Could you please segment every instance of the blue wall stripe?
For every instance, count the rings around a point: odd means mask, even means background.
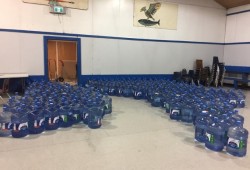
[[[237,15],[238,14],[250,12],[250,10],[245,10],[237,12],[227,14],[226,16]]]
[[[250,44],[250,42],[233,42],[231,43],[225,43],[225,45],[239,45],[246,44]]]
[[[21,33],[38,34],[57,36],[63,36],[80,37],[98,38],[105,39],[114,39],[123,40],[138,41],[142,41],[157,42],[174,43],[180,43],[197,44],[201,44],[218,45],[224,45],[224,43],[214,42],[208,42],[190,41],[172,40],[166,40],[150,39],[136,38],[120,37],[106,36],[96,35],[78,34],[64,33],[52,32],[34,31],[26,30],[8,29],[0,29],[0,32],[10,32]]]
[[[139,41],[143,41],[156,42],[175,43],[180,43],[197,44],[201,44],[220,45],[237,45],[246,44],[250,44],[250,42],[239,42],[225,43],[211,42],[207,42],[189,41],[171,40],[164,40],[150,39],[134,38],[118,37],[106,36],[96,35],[78,34],[62,33],[52,32],[34,31],[25,30],[7,29],[0,29],[0,32],[10,32],[21,33],[38,34],[56,36],[61,36],[80,37],[98,38],[105,39],[115,39],[122,40]]]
[[[225,66],[226,72],[230,72],[241,73],[250,73],[250,67],[248,66]]]

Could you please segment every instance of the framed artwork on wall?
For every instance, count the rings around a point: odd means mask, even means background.
[[[24,3],[30,3],[44,5],[48,5],[52,2],[56,2],[57,3],[61,6],[69,8],[72,8],[84,10],[88,9],[88,1],[90,0],[23,0]]]
[[[177,29],[178,9],[178,4],[168,3],[164,2],[160,2],[145,0],[135,0],[134,3],[134,26],[143,27],[159,28],[164,29],[168,29],[175,30]]]

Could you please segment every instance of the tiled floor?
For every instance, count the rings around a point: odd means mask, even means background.
[[[22,139],[6,138],[0,138],[0,170],[35,170],[39,169],[44,170],[139,170],[182,170],[186,169],[199,170],[218,170],[233,169],[237,170],[250,169],[250,152],[248,147],[248,155],[243,158],[234,157],[223,152],[219,153],[205,149],[203,145],[193,141],[194,131],[193,126],[170,120],[167,114],[161,108],[153,108],[145,101],[138,101],[125,98],[113,97],[113,111],[112,115],[106,116],[103,122],[103,127],[100,129],[92,130],[83,125],[76,126],[76,127],[49,132],[40,135],[30,136]],[[248,90],[247,95],[247,107],[239,111],[245,118],[245,128],[250,129],[250,93]]]

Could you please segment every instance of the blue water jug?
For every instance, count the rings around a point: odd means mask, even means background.
[[[208,125],[209,123],[209,119],[207,118],[208,112],[202,112],[196,117],[195,122],[195,140],[199,142],[204,143],[206,142],[207,138],[206,134]]]
[[[0,137],[4,137],[12,135],[11,134],[11,119],[12,113],[10,112],[6,112],[0,111]]]
[[[172,100],[169,98],[164,101],[164,105],[166,113],[169,113],[169,115],[171,111],[171,107],[174,103],[174,100]]]
[[[174,120],[178,120],[176,121],[181,120],[181,105],[177,103],[178,104],[174,104],[171,106],[170,113],[170,119]]]
[[[45,129],[45,125],[44,124],[45,118],[42,110],[38,109],[40,110],[35,110],[29,113],[28,116],[28,121],[29,119],[28,123],[29,133],[32,134],[38,134],[42,133]]]
[[[242,157],[246,155],[247,151],[247,147],[248,131],[242,127],[242,125],[240,121],[237,121],[235,125],[235,126],[229,128],[228,133],[228,141],[226,147],[226,152],[230,154],[238,157]]]
[[[208,126],[207,129],[206,133],[207,139],[205,143],[205,147],[211,150],[219,152],[223,150],[224,148],[224,136],[226,132],[226,131],[221,123],[219,123],[218,118],[219,117],[214,117],[214,118]]]
[[[66,128],[72,126],[73,122],[72,119],[73,115],[72,108],[70,106],[66,105],[65,105],[61,107],[59,111],[60,119],[60,127]]]
[[[133,97],[133,92],[130,86],[125,88],[124,88],[123,92],[123,96],[126,97]]]
[[[223,115],[220,115],[219,119],[219,123],[222,125],[225,130],[225,133],[223,138],[224,144],[225,145],[227,144],[228,138],[227,134],[230,127],[233,126],[232,122],[231,117],[228,116],[230,115],[225,114],[221,114]]]
[[[134,93],[134,99],[139,100],[143,99],[144,97],[143,91],[139,90],[135,90]]]
[[[90,110],[93,106],[93,101],[90,99],[89,99],[86,104],[83,111],[83,115],[82,119],[84,124],[88,125],[89,116],[90,114]]]
[[[231,115],[231,119],[235,122],[241,122],[242,126],[244,125],[244,117],[239,114],[238,111],[235,110],[235,113]]]
[[[188,105],[184,105],[183,107],[182,105],[181,112],[181,121],[188,123],[192,123],[193,122],[193,118],[194,108],[193,110],[192,106]]]
[[[95,106],[95,107],[90,108],[88,118],[88,127],[92,129],[100,128],[102,125],[102,108],[98,107]]]
[[[115,91],[115,95],[118,96],[122,96],[123,94],[123,88],[121,87],[116,87]]]
[[[112,86],[113,87],[109,87],[108,94],[111,96],[115,96],[116,94],[115,88]]]
[[[22,115],[22,111],[18,111],[18,112],[12,115],[11,117],[12,127],[12,132],[11,130],[12,137],[17,138],[21,138],[27,136],[29,134],[28,125],[28,117],[24,112]]]
[[[161,107],[162,98],[161,94],[156,92],[156,93],[153,94],[152,97],[151,105],[154,107]]]
[[[45,123],[45,129],[48,130],[55,130],[59,128],[59,114],[57,109],[55,108],[53,107],[55,106],[52,106],[47,109],[43,110],[43,115],[44,113],[45,120],[44,125]]]
[[[112,113],[112,98],[110,97],[106,94],[102,97],[102,99],[104,102],[104,114],[108,114]]]
[[[83,110],[83,106],[80,104],[76,104],[72,109],[72,124],[76,124],[81,122],[82,120]]]

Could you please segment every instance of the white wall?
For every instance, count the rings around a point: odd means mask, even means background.
[[[0,32],[0,48],[1,46],[0,55],[1,62],[0,67],[0,73],[12,73],[25,72],[29,73],[33,75],[43,75],[44,73],[44,67],[43,44],[43,36],[41,35],[35,34],[13,33]]]
[[[89,74],[93,73],[98,75],[103,74],[162,74],[172,74],[174,70],[179,71],[183,68],[189,69],[193,69],[196,59],[203,59],[204,66],[211,65],[213,56],[219,56],[221,61],[223,54],[223,45],[191,44],[180,43],[156,42],[134,41],[120,40],[116,40],[93,38],[82,38],[83,49],[90,48],[92,50],[83,50],[83,55],[82,74]],[[94,56],[90,57],[87,56]]]
[[[20,0],[2,1],[0,8],[1,12],[5,15],[0,15],[0,28],[5,29],[30,30],[38,31],[80,34],[136,38],[166,40],[194,41],[203,42],[214,42],[223,43],[225,38],[224,31],[225,33],[226,11],[212,0],[172,0],[170,2],[179,3],[178,26],[178,30],[171,30],[155,29],[140,27],[133,27],[133,0],[90,0],[89,9],[85,10],[68,9],[67,15],[61,16],[50,14],[48,6],[29,4],[24,3]],[[183,68],[192,68],[195,59],[203,59],[206,65],[211,63],[214,55],[218,56],[222,58],[223,54],[223,46],[219,45],[199,44],[191,44],[156,42],[135,41],[111,39],[86,38],[82,37],[82,74],[168,74]],[[1,47],[0,54],[0,58],[4,66],[0,68],[0,72],[27,72],[33,75],[44,75],[43,34],[37,34],[11,33],[1,32],[1,36],[0,43]],[[7,63],[13,63],[13,66],[8,67]]]
[[[226,65],[241,66],[250,66],[250,62],[249,58],[250,54],[250,19],[249,21],[250,16],[250,12],[245,12],[247,13],[241,13],[227,16],[227,21],[226,32],[225,43],[236,43],[236,44],[230,45],[226,45],[225,47],[224,56],[224,60],[226,64]],[[240,7],[229,9],[228,12],[229,14],[241,11],[250,10],[250,5],[246,5]],[[247,44],[237,44],[238,43],[249,43]]]

